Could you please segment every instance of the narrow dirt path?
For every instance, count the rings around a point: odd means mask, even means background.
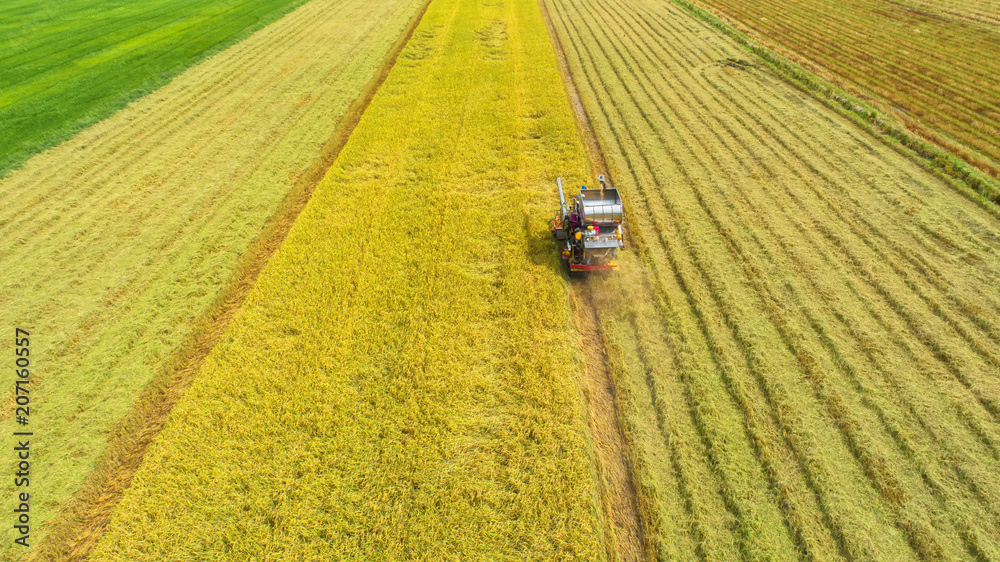
[[[103,533],[115,507],[130,484],[135,471],[141,464],[148,447],[159,433],[173,408],[186,391],[207,355],[216,344],[266,264],[283,241],[317,186],[337,157],[375,94],[390,72],[399,54],[419,24],[431,0],[427,0],[392,47],[384,64],[347,111],[322,149],[320,155],[306,173],[302,175],[245,253],[229,282],[213,306],[203,314],[190,338],[174,352],[161,373],[146,387],[129,412],[116,426],[109,437],[107,449],[77,495],[64,505],[53,520],[46,539],[29,558],[33,560],[81,560],[86,558]]]
[[[570,284],[571,303],[577,328],[581,336],[581,352],[584,362],[584,377],[582,384],[588,408],[588,418],[599,466],[601,498],[606,519],[610,526],[609,556],[618,560],[636,561],[650,559],[644,535],[643,518],[637,497],[629,445],[622,428],[615,387],[608,361],[592,284],[586,279],[580,279]],[[554,47],[563,79],[590,162],[592,176],[607,173],[608,167],[576,88],[561,45],[543,1],[538,1]],[[631,247],[632,241],[626,229],[626,245]]]

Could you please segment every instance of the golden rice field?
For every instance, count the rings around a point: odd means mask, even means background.
[[[315,0],[226,51],[178,76],[169,84],[59,146],[35,156],[0,183],[0,325],[31,328],[35,359],[33,423],[44,433],[32,452],[32,472],[41,490],[32,508],[32,527],[37,530],[73,504],[67,504],[105,454],[109,436],[145,386],[171,366],[171,357],[205,322],[204,314],[220,297],[241,259],[320,152],[341,117],[375,75],[389,50],[424,2],[373,2],[350,0]],[[7,436],[14,430],[12,389],[5,382],[0,427]],[[13,528],[3,525],[0,559],[14,556]],[[14,478],[3,478],[0,495],[13,498]],[[3,456],[3,474],[12,474],[16,457]],[[13,339],[2,340],[0,354],[12,353]]]
[[[582,101],[614,178],[626,196],[636,250],[616,278],[591,280],[631,445],[649,555],[661,559],[997,559],[1000,555],[1000,404],[1000,245],[995,207],[984,207],[898,151],[752,62],[735,43],[664,0],[545,0]]]
[[[558,175],[582,184],[587,165],[539,7],[535,0],[435,0],[333,165],[145,457],[93,555],[94,560],[233,559],[467,559],[601,559],[607,550],[579,378],[580,367],[561,266],[547,230]]]

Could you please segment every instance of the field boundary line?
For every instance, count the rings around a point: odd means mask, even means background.
[[[920,165],[946,180],[948,184],[995,216],[1000,217],[1000,184],[960,157],[913,133],[872,104],[861,100],[823,78],[786,58],[776,50],[757,41],[711,11],[688,0],[669,0],[674,4],[695,18],[705,23],[736,42],[738,46],[766,63],[778,76],[815,98]]]
[[[627,424],[622,415],[618,389],[610,361],[592,285],[584,281],[569,284],[570,302],[576,328],[581,337],[581,356],[583,361],[582,384],[586,401],[589,425],[598,467],[599,490],[607,526],[609,557],[620,560],[650,560],[655,549],[649,537],[650,514],[654,512],[651,499],[640,493],[641,487],[631,455],[635,448]],[[544,0],[537,1],[552,43],[568,99],[572,108],[580,138],[583,142],[592,176],[602,173],[610,173],[610,169],[576,87],[568,62]],[[641,240],[641,234],[633,238],[631,230],[625,229],[625,242],[632,247],[634,239]],[[626,206],[626,223],[631,214]]]
[[[114,509],[131,483],[132,477],[142,462],[148,447],[159,433],[173,408],[179,401],[199,371],[202,363],[223,334],[271,257],[280,246],[317,187],[337,158],[375,95],[393,68],[398,57],[411,38],[433,0],[426,0],[388,51],[385,61],[340,119],[312,165],[300,176],[240,259],[225,287],[211,305],[199,315],[189,336],[165,361],[161,370],[140,393],[128,413],[119,420],[109,432],[108,446],[79,490],[66,502],[43,530],[43,541],[25,557],[30,560],[66,559],[85,560],[104,532]]]

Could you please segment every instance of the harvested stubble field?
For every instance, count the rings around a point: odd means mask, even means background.
[[[971,199],[897,150],[750,61],[736,44],[666,0],[544,0],[609,169],[625,196],[636,253],[625,258],[621,274],[607,279],[591,279],[633,456],[649,552],[663,559],[748,559],[787,558],[894,560],[921,558],[1000,559],[1000,244],[995,211]]]
[[[311,559],[400,560],[599,559],[606,550],[571,320],[560,265],[546,225],[553,208],[555,175],[582,182],[587,165],[539,7],[535,0],[434,0],[339,156],[151,447],[93,554],[93,559]]]
[[[1000,177],[1000,56],[1000,5],[994,2],[976,2],[968,0],[911,0],[875,2],[864,0],[701,0],[694,2],[727,19],[737,27],[821,75],[899,118],[909,129],[943,147],[995,177]]]
[[[35,153],[56,144],[160,86],[198,60],[240,40],[301,4],[303,0],[150,0],[139,2],[128,0],[62,0],[58,2],[39,2],[35,0],[5,0],[0,7],[0,111],[0,177]]]
[[[33,378],[32,423],[45,432],[31,450],[32,482],[42,483],[31,512],[33,545],[50,532],[47,524],[60,510],[62,523],[73,518],[74,503],[67,502],[91,474],[91,487],[104,485],[99,476],[130,451],[106,450],[108,439],[146,385],[178,366],[176,351],[214,320],[205,314],[222,298],[238,300],[238,292],[226,288],[234,274],[246,273],[282,226],[267,220],[286,207],[285,196],[302,191],[300,184],[345,112],[375,77],[390,50],[424,3],[419,1],[315,0],[241,43],[177,77],[170,84],[65,143],[33,158],[0,183],[0,325],[31,329],[36,369]],[[4,526],[0,558],[13,557],[12,528]],[[0,429],[9,436],[14,428],[13,407],[3,407]],[[0,485],[6,507],[14,497],[12,477]],[[1,340],[0,354],[13,353],[11,339]],[[2,462],[5,474],[14,474],[10,455]],[[13,406],[9,389],[2,402]]]

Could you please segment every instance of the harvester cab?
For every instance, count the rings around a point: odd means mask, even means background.
[[[597,270],[618,270],[617,251],[624,247],[622,225],[623,211],[622,200],[617,190],[608,186],[604,174],[598,177],[601,187],[596,189],[581,188],[580,193],[567,204],[562,187],[561,178],[557,178],[557,182],[561,205],[561,210],[552,220],[551,226],[554,237],[561,244],[562,259],[567,262],[571,274]]]

